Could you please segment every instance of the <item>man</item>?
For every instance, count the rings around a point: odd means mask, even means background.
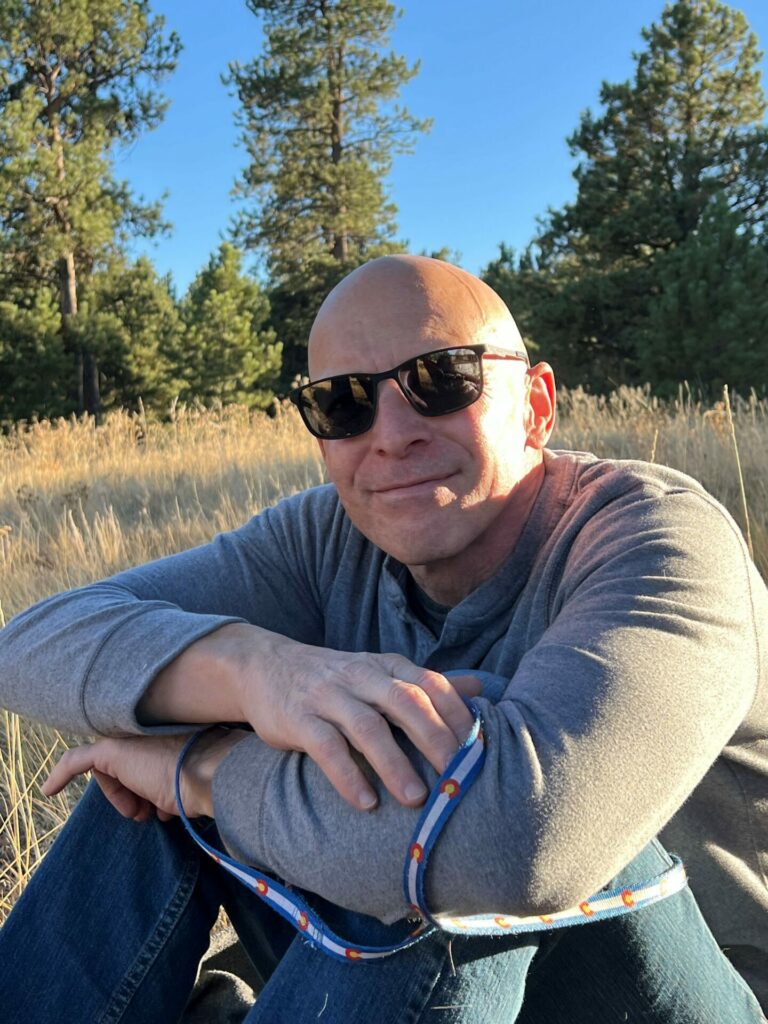
[[[499,297],[473,276],[440,261],[404,256],[379,259],[353,272],[329,295],[313,326],[309,348],[311,384],[296,397],[306,423],[317,436],[332,484],[289,499],[211,544],[44,602],[13,620],[0,637],[0,682],[8,706],[71,730],[137,737],[101,740],[66,754],[45,786],[49,794],[90,768],[122,818],[91,788],[0,935],[0,958],[34,991],[17,1020],[44,1020],[30,960],[42,948],[48,989],[76,973],[83,1020],[177,1019],[221,901],[267,982],[247,1020],[486,1021],[760,1021],[760,1009],[746,983],[768,1001],[765,785],[767,698],[766,591],[729,516],[693,480],[663,468],[545,450],[553,426],[555,382],[547,363],[529,367],[515,324]],[[230,852],[310,892],[330,925],[357,942],[384,943],[403,933],[402,863],[420,804],[472,723],[462,697],[481,693],[471,670],[491,671],[501,684],[476,696],[488,740],[486,766],[445,827],[429,863],[426,900],[436,912],[544,914],[576,904],[608,883],[625,885],[659,873],[671,862],[656,836],[686,861],[692,888],[615,921],[502,939],[431,937],[377,965],[339,964],[310,949],[196,851],[176,823],[171,780],[185,725],[210,722],[249,723],[254,729],[214,730],[194,751],[182,792],[189,814],[210,816]],[[32,942],[29,923],[46,910],[53,933]]]

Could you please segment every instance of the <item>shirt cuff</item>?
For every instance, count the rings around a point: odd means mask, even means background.
[[[235,617],[194,614],[164,603],[141,602],[132,615],[124,616],[114,630],[107,635],[86,673],[80,696],[82,714],[95,733],[106,735],[121,733],[139,734],[176,733],[188,730],[190,723],[158,726],[145,726],[136,719],[136,708],[151,683],[160,672],[193,643],[227,624],[245,621]]]

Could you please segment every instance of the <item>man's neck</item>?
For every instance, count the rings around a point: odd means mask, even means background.
[[[544,461],[539,461],[518,483],[489,527],[459,554],[429,564],[408,566],[416,583],[432,600],[449,607],[455,606],[487,580],[491,578],[512,553],[520,537],[536,501],[545,474]]]

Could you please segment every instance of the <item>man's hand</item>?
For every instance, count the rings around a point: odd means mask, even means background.
[[[157,676],[138,709],[146,724],[168,721],[247,721],[263,741],[278,749],[305,752],[318,764],[340,795],[356,808],[371,809],[377,799],[352,751],[360,752],[392,795],[405,806],[419,806],[427,796],[426,788],[392,734],[390,724],[400,727],[438,772],[442,772],[472,727],[472,718],[461,697],[480,694],[482,684],[470,676],[448,680],[439,673],[421,668],[398,654],[345,653],[306,645],[253,626],[232,623],[197,641]]]
[[[179,814],[175,796],[175,769],[180,752],[188,736],[163,736],[102,738],[92,743],[71,748],[64,753],[41,788],[46,797],[57,794],[78,775],[91,772],[107,798],[122,815],[138,821],[148,820],[155,812],[163,822]],[[182,802],[187,816],[213,815],[211,784],[215,770],[233,746],[248,734],[245,730],[216,729],[209,732],[195,743],[185,759],[180,781]]]
[[[369,810],[377,799],[349,747],[361,753],[393,796],[408,807],[423,803],[427,789],[394,737],[389,723],[400,727],[438,773],[443,771],[472,726],[472,718],[455,685],[439,673],[419,668],[403,656],[392,654],[349,654],[304,645],[278,637],[268,664],[268,673],[254,673],[245,647],[239,694],[245,716],[262,740],[277,749],[304,751],[319,765],[339,793],[353,806]],[[478,680],[466,678],[459,686],[468,696],[481,692]]]

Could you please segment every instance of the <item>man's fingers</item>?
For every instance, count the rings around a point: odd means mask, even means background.
[[[94,743],[73,747],[64,753],[42,786],[43,794],[50,796],[60,792],[74,777],[90,771],[106,797],[119,813],[140,823],[154,818],[158,809],[163,809],[165,821],[177,813],[173,784],[176,761],[185,737],[165,736],[149,737],[98,738]],[[200,778],[194,788],[194,793],[198,798],[204,791],[206,779]]]
[[[439,720],[445,724],[455,737],[457,744],[453,744],[451,752],[455,752],[456,746],[463,741],[472,726],[472,717],[463,701],[462,696],[476,696],[481,692],[482,686],[479,681],[468,675],[449,680],[440,673],[418,667],[399,655],[384,655],[385,662],[396,683],[401,681],[420,688],[429,698]],[[411,733],[404,722],[396,721],[406,731],[422,752],[429,757],[433,766],[437,767],[436,762]],[[409,720],[418,726],[418,719],[423,720],[423,714],[416,717],[409,716]],[[446,751],[437,749],[432,753],[445,755]]]
[[[398,666],[401,670],[397,677],[388,679],[383,686],[376,680],[376,693],[361,693],[361,699],[367,699],[390,721],[400,727],[437,772],[442,773],[472,727],[472,716],[454,686],[442,674],[418,668],[401,658],[403,664]]]
[[[414,807],[422,803],[429,792],[405,753],[394,738],[389,724],[377,711],[366,704],[356,702],[345,706],[345,719],[339,725],[353,747],[363,755],[392,796],[405,806]]]
[[[60,792],[78,775],[91,770],[94,762],[93,745],[86,745],[71,748],[65,752],[54,767],[41,787],[42,792],[47,796],[53,796]]]
[[[119,813],[125,817],[140,821],[147,820],[152,816],[152,808],[148,802],[128,789],[117,779],[95,768],[98,752],[96,743],[71,748],[64,753],[41,787],[42,792],[47,796],[53,796],[60,792],[77,776],[90,771],[106,797]]]
[[[469,677],[462,677],[462,690],[460,694],[454,683],[441,674],[433,671],[421,670],[420,674],[410,682],[418,687],[427,695],[441,720],[447,724],[457,741],[461,743],[472,728],[473,718],[461,697],[465,696],[473,696],[482,690],[478,680],[475,686]]]
[[[346,740],[335,726],[318,718],[306,724],[304,739],[304,750],[318,765],[338,792],[350,805],[360,810],[370,810],[377,804],[377,797],[360,768],[355,762]]]
[[[322,768],[340,794],[354,806],[363,807],[362,794],[371,795],[343,739],[363,755],[392,796],[405,806],[414,807],[424,802],[428,791],[411,762],[392,734],[392,725],[398,725],[439,774],[443,771],[472,727],[472,717],[454,686],[441,674],[419,668],[398,655],[355,662],[348,674],[336,684],[331,680],[311,691],[304,708],[308,713],[305,722],[292,722],[302,746]],[[462,684],[469,692],[477,692],[480,683],[466,678]],[[322,736],[309,734],[323,728]],[[399,672],[395,679],[388,673]]]
[[[351,804],[361,809],[370,809],[375,796],[349,749],[350,745],[365,758],[392,796],[406,807],[418,806],[426,798],[427,790],[410,761],[393,736],[391,723],[399,724],[412,734],[418,732],[413,722],[405,723],[409,716],[417,721],[426,716],[432,729],[431,743],[424,742],[425,753],[438,762],[458,746],[452,732],[440,719],[426,695],[419,688],[400,685],[409,691],[407,714],[404,708],[386,709],[394,685],[383,671],[378,678],[356,682],[354,698],[349,688],[327,687],[317,708],[293,723],[295,740],[316,761],[342,796]],[[420,739],[429,729],[422,725]],[[414,699],[422,706],[414,709]],[[300,746],[293,742],[294,750]]]
[[[452,676],[446,680],[449,684],[453,686],[462,697],[473,697],[481,695],[483,687],[481,682],[475,675],[467,674],[468,675]]]
[[[151,815],[150,806],[148,802],[127,788],[117,779],[94,768],[92,774],[105,796],[117,811],[125,817],[140,821],[147,820]]]
[[[444,720],[435,708],[428,694],[419,686],[397,680],[391,683],[386,694],[386,702],[380,709],[388,720],[401,728],[414,745],[425,757],[438,773],[442,772],[458,748],[458,742],[453,730]]]

